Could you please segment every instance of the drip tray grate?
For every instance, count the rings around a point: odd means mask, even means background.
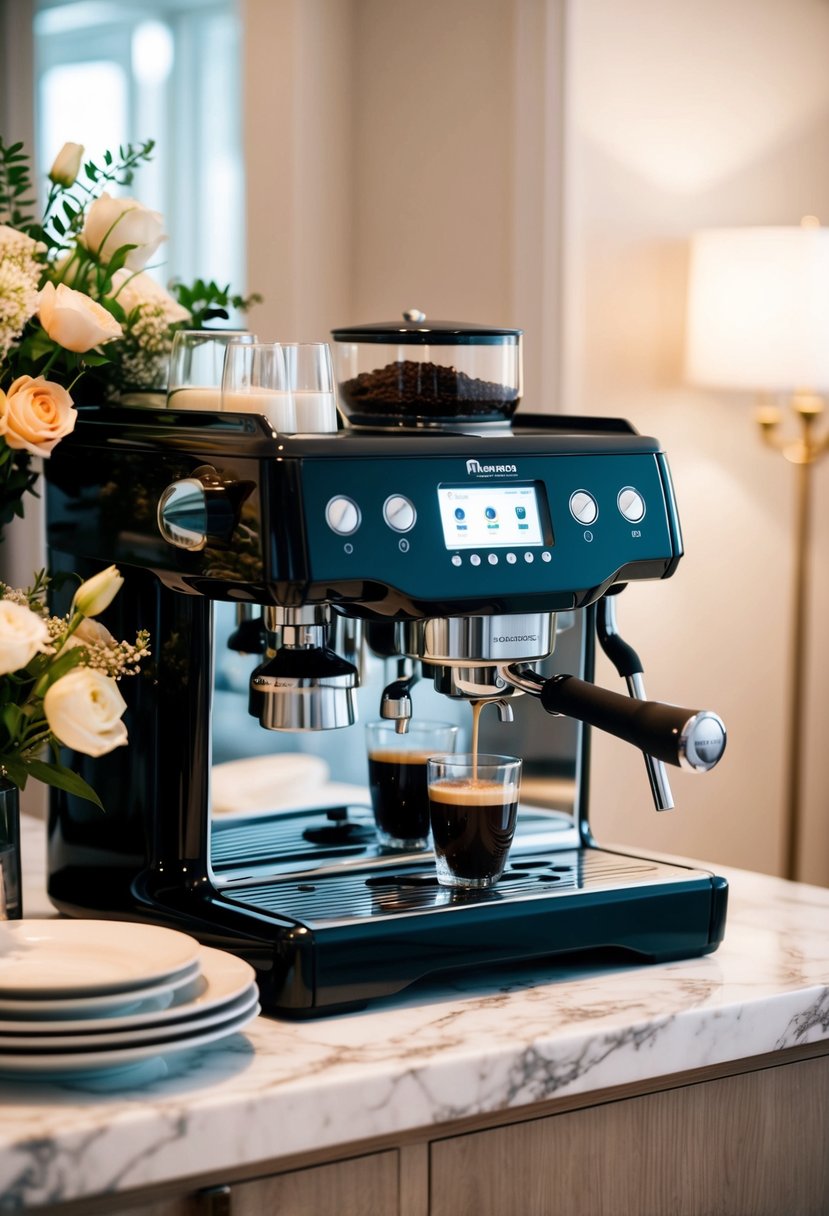
[[[380,870],[367,865],[358,870],[318,873],[301,880],[286,878],[222,891],[225,898],[241,905],[291,918],[313,929],[377,917],[419,914],[477,904],[543,898],[650,884],[698,880],[700,871],[592,849],[569,849],[542,857],[516,857],[513,852],[510,865],[495,888],[488,890],[457,891],[437,885],[432,861]]]

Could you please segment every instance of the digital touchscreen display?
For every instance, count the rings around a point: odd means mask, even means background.
[[[482,486],[438,486],[438,496],[445,546],[449,550],[476,548],[512,548],[521,546],[540,545],[544,543],[539,486],[535,484],[493,484]]]

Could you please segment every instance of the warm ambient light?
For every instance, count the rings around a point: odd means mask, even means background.
[[[722,388],[791,392],[800,389],[829,389],[829,229],[815,226],[811,216],[808,226],[706,230],[695,235],[692,241],[688,304],[687,372],[690,382]]]
[[[778,433],[783,416],[777,406],[766,404],[758,408],[757,419],[764,442],[780,452],[797,468],[797,498],[794,545],[795,550],[784,872],[789,879],[798,877],[803,757],[803,711],[806,671],[807,610],[810,574],[811,469],[829,447],[829,435],[815,432],[825,405],[820,393],[829,390],[829,231],[810,215],[797,227],[763,227],[698,232],[692,239],[687,321],[686,370],[690,382],[716,388],[786,394],[798,424],[797,434],[788,439]]]

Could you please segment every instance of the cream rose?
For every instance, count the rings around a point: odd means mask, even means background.
[[[71,142],[66,142],[59,151],[48,174],[50,180],[56,184],[68,187],[75,183],[80,167],[84,149],[82,145]]]
[[[88,646],[113,646],[117,645],[116,639],[106,627],[98,621],[84,618],[62,646],[62,651],[70,649],[79,645]]]
[[[49,631],[43,619],[25,605],[19,604],[9,600],[0,600],[0,676],[23,669],[36,654],[45,650],[49,644]]]
[[[129,270],[142,270],[166,237],[163,231],[163,218],[160,213],[152,211],[136,200],[128,198],[113,198],[105,191],[92,204],[87,211],[81,237],[82,243],[105,264],[111,259],[117,249],[125,245],[136,246],[127,255],[124,265]]]
[[[10,448],[26,450],[34,455],[48,457],[58,441],[73,430],[77,417],[70,395],[64,388],[39,376],[35,378],[25,375],[14,380],[0,405],[0,433]]]
[[[67,747],[93,757],[100,756],[127,743],[127,730],[121,719],[127,707],[114,679],[90,668],[76,667],[49,687],[44,697],[43,708],[50,729],[57,739]]]
[[[161,286],[148,274],[141,272],[134,274],[123,268],[113,276],[113,294],[128,315],[137,307],[149,306],[155,309],[160,309],[166,322],[172,324],[189,321],[191,317],[190,312],[184,308]]]
[[[84,353],[103,343],[123,336],[121,326],[105,308],[85,294],[70,288],[64,284],[55,285],[50,282],[45,285],[40,294],[38,313],[41,323],[49,338],[65,349],[77,353]]]

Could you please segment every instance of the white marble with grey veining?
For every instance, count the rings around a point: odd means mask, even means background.
[[[392,999],[363,1012],[299,1024],[259,1018],[244,1033],[194,1055],[182,1071],[134,1088],[98,1093],[70,1084],[0,1082],[0,1212],[11,1212],[88,1195],[115,1192],[244,1165],[482,1113],[516,1108],[556,1096],[572,1095],[829,1039],[829,891],[741,871],[725,871],[732,886],[726,939],[717,952],[705,958],[652,966],[540,968],[418,989],[417,995]],[[45,912],[44,897],[30,883],[27,914]],[[43,845],[31,822],[24,841],[30,855]]]

